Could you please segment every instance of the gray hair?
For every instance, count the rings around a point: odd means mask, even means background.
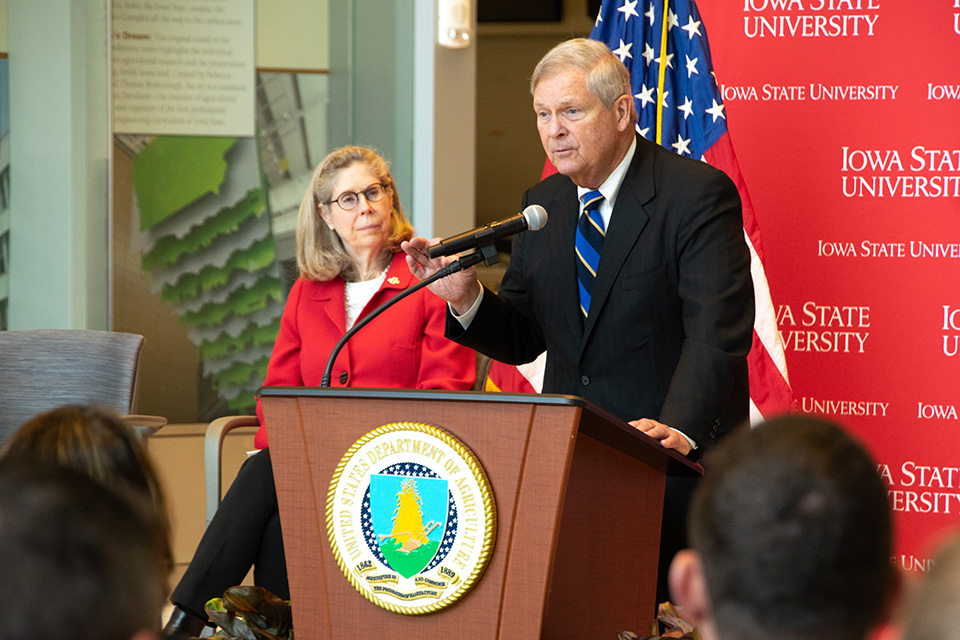
[[[532,96],[539,82],[548,77],[569,69],[579,69],[587,74],[587,89],[598,97],[606,110],[622,95],[631,96],[631,89],[629,71],[604,43],[586,38],[576,38],[562,42],[551,49],[539,62],[535,68],[530,83],[530,91]],[[635,108],[632,115],[632,122],[636,122]]]

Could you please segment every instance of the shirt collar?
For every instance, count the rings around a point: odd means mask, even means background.
[[[634,156],[637,144],[636,136],[633,136],[629,147],[624,157],[598,189],[612,209],[628,168]],[[582,201],[584,194],[595,190],[577,186],[578,198]]]

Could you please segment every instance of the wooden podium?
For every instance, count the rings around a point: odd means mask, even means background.
[[[580,638],[614,640],[619,629],[644,634],[654,616],[656,576],[665,475],[697,475],[701,468],[585,400],[570,396],[461,392],[265,387],[259,391],[269,437],[281,517],[296,633],[299,640],[356,638],[481,639]],[[424,615],[407,615],[387,610],[365,599],[343,575],[328,541],[325,518],[328,489],[338,463],[354,443],[379,426],[400,422],[423,423],[444,429],[472,450],[485,470],[497,504],[497,539],[486,570],[473,589],[449,607]]]

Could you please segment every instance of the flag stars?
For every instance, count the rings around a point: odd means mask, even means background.
[[[629,23],[629,19],[631,15],[639,18],[639,14],[637,13],[635,8],[639,1],[640,0],[634,0],[631,3],[630,0],[624,0],[623,5],[616,10],[623,13],[625,18],[625,22]]]
[[[688,139],[684,140],[678,133],[677,138],[677,142],[671,144],[678,154],[682,155],[685,153],[689,155],[690,154],[689,145],[692,139]]]
[[[672,11],[673,10],[668,10],[667,18],[668,26],[668,31],[674,27],[679,27],[679,23],[678,19],[677,14]]]
[[[693,74],[700,74],[696,67],[698,60],[698,58],[691,59],[688,55],[685,55],[686,61],[686,70],[688,74],[688,78],[692,77]]]
[[[654,88],[649,88],[644,84],[641,89],[640,93],[635,94],[635,98],[641,101],[641,110],[649,103],[654,103],[655,99],[653,98],[653,94]]]
[[[689,97],[686,97],[684,104],[677,107],[684,115],[684,121],[693,113],[693,104]]]
[[[647,67],[654,61],[655,57],[655,53],[654,49],[649,45],[651,44],[644,42],[644,50],[642,56],[646,61]]]
[[[620,38],[620,46],[612,52],[619,57],[621,62],[624,62],[625,58],[631,58],[633,57],[629,50],[633,47],[633,43],[626,43]]]
[[[598,13],[597,18],[596,17],[594,28],[598,27],[601,22],[603,22],[602,15],[602,7],[601,9]]]
[[[667,68],[673,68],[672,61],[673,56],[674,58],[674,54],[667,54],[666,59],[666,64]],[[661,58],[657,57],[659,58],[655,58],[655,62],[659,65],[661,62]]]
[[[648,18],[651,28],[654,24],[655,20],[655,8],[653,2],[651,2],[648,10],[643,15]]]
[[[693,40],[691,39],[695,36],[693,35],[702,36],[700,29],[701,21],[694,21],[692,15],[688,18],[688,23],[681,28],[688,32],[689,39]]]
[[[712,102],[712,107],[705,110],[706,113],[710,114],[713,118],[712,122],[716,122],[718,117],[723,118],[725,121],[725,116],[723,112],[724,106],[723,104],[718,104],[714,98]]]

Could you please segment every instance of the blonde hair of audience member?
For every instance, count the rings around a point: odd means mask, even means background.
[[[357,163],[365,164],[380,179],[392,201],[392,209],[388,236],[383,248],[384,267],[389,263],[389,256],[400,251],[400,243],[413,237],[413,228],[402,208],[399,195],[389,170],[387,161],[371,149],[357,146],[344,146],[328,154],[316,167],[299,209],[296,233],[297,251],[297,262],[301,277],[308,280],[327,281],[339,276],[351,282],[356,276],[355,264],[344,248],[343,243],[337,233],[328,227],[321,218],[322,208],[331,206],[333,184],[339,172]]]
[[[910,596],[903,619],[901,640],[951,640],[960,636],[960,568],[960,532],[951,538],[939,549],[934,557],[933,567],[921,577],[920,582]]]

